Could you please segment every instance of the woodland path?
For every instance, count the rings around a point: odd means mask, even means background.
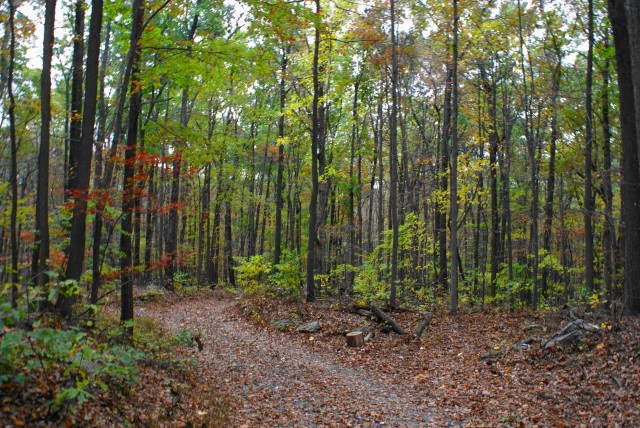
[[[254,326],[239,316],[235,299],[204,298],[200,300],[189,300],[170,307],[153,308],[145,313],[159,320],[172,330],[188,329],[201,332],[204,349],[193,353],[202,382],[221,388],[232,400],[231,420],[234,426],[415,426],[428,426],[432,412],[417,396],[416,391],[401,382],[396,382],[377,371],[370,372],[337,360],[334,354],[322,349],[314,349],[311,335],[307,346],[291,340],[291,334],[263,330]]]

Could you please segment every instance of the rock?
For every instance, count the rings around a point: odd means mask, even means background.
[[[320,320],[315,320],[317,321],[312,321],[301,325],[296,328],[297,333],[298,332],[305,333],[314,333],[320,331],[321,327]]]
[[[535,341],[539,341],[541,339],[534,337],[530,337],[528,338],[523,340],[513,345],[513,349],[518,350],[526,350],[530,349],[532,345]]]
[[[279,319],[281,320],[276,320],[272,322],[273,327],[280,331],[288,331],[293,327],[295,323],[292,320],[288,319]]]

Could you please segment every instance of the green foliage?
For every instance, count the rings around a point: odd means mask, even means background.
[[[57,386],[51,385],[52,404],[54,408],[64,407],[70,410],[93,396],[96,387],[108,391],[108,383],[121,385],[132,384],[136,381],[136,362],[142,358],[144,354],[130,346],[103,344],[79,329],[57,329],[36,324],[31,332],[11,327],[21,322],[20,314],[8,312],[2,306],[0,328],[4,332],[0,341],[0,383],[15,383],[20,385],[31,382],[41,376],[45,376],[51,370],[62,370],[67,381]]]
[[[237,272],[236,281],[241,288],[249,295],[263,296],[270,294],[268,285],[266,281],[272,270],[272,264],[262,255],[258,255],[247,258],[236,257],[235,260],[238,265],[234,268]]]
[[[365,300],[387,300],[389,297],[389,284],[386,282],[381,280],[382,269],[375,250],[364,263],[360,267],[355,277],[354,284],[354,292]]]
[[[303,274],[301,261],[297,253],[286,250],[282,254],[282,258],[281,263],[274,265],[263,255],[258,255],[247,258],[235,258],[238,264],[235,268],[237,273],[236,280],[242,289],[250,296],[283,297],[297,297],[300,293],[300,285],[303,280]]]
[[[299,297],[301,290],[300,286],[303,281],[303,274],[301,261],[297,253],[289,250],[284,250],[281,257],[281,263],[274,265],[274,271],[270,277],[269,281],[276,294],[280,296],[293,297]]]

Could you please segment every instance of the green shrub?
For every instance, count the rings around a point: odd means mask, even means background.
[[[369,301],[374,300],[388,300],[390,288],[388,283],[380,279],[382,269],[374,256],[372,254],[359,268],[354,281],[354,292],[365,300]]]
[[[303,281],[303,272],[301,268],[301,262],[297,253],[288,250],[284,250],[282,256],[282,262],[274,266],[275,270],[270,276],[268,281],[276,295],[284,297],[298,297],[301,292],[301,284]]]
[[[236,280],[237,284],[249,295],[263,296],[271,294],[267,282],[266,282],[272,271],[272,264],[262,255],[256,255],[248,258],[236,257],[235,260],[238,265],[234,268],[237,273]]]
[[[238,265],[234,268],[237,272],[236,281],[239,286],[244,290],[247,295],[267,297],[297,297],[300,293],[300,285],[303,279],[303,273],[300,259],[296,253],[285,250],[282,255],[281,263],[274,265],[262,255],[258,255],[247,258],[235,258]]]
[[[35,324],[33,330],[27,331],[11,327],[20,321],[14,315],[5,311],[3,306],[0,321],[0,331],[5,332],[0,338],[0,383],[13,383],[21,385],[48,374],[50,370],[62,370],[67,381],[59,385],[51,385],[52,404],[54,408],[66,407],[70,410],[93,396],[95,386],[106,391],[109,384],[133,384],[136,380],[136,362],[144,356],[141,352],[130,346],[103,344],[97,341],[86,333],[77,329],[56,329]]]

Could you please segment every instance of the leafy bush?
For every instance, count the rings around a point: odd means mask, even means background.
[[[72,410],[76,404],[80,404],[93,396],[95,386],[107,391],[109,383],[124,384],[134,384],[136,379],[136,362],[142,358],[143,354],[132,347],[119,345],[112,345],[100,343],[86,333],[77,329],[56,329],[36,324],[31,332],[11,327],[21,321],[3,309],[0,321],[0,329],[3,333],[0,337],[0,383],[11,383],[22,385],[42,378],[46,379],[51,370],[63,370],[64,376],[68,381],[60,385],[50,384],[51,405],[55,408],[66,407]]]
[[[237,271],[236,282],[249,295],[263,296],[271,294],[266,280],[272,271],[272,264],[262,255],[256,255],[248,258],[236,257],[235,259],[238,264],[234,269]]]
[[[295,297],[300,295],[300,285],[303,279],[303,273],[301,267],[301,262],[296,252],[284,251],[282,255],[282,262],[276,265],[272,265],[268,259],[262,255],[258,255],[247,258],[235,258],[238,265],[234,268],[237,273],[236,280],[238,284],[247,294],[252,296],[275,297]]]
[[[303,272],[301,268],[301,262],[297,253],[288,250],[284,250],[282,256],[282,262],[274,266],[275,270],[269,278],[269,282],[276,294],[281,296],[290,297],[299,297],[301,290],[300,284],[303,282]]]
[[[354,284],[354,292],[367,301],[374,300],[388,300],[389,296],[389,284],[386,282],[381,280],[381,265],[377,260],[377,254],[374,252],[360,267],[355,277]]]

